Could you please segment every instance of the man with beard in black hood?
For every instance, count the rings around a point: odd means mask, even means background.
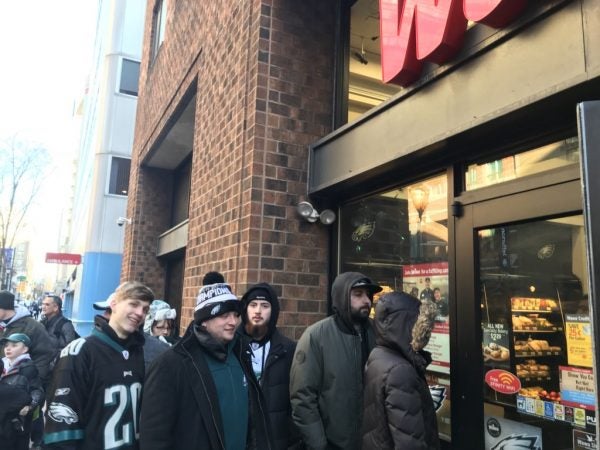
[[[369,316],[374,294],[383,289],[363,274],[355,272],[346,272],[337,276],[332,287],[332,298],[334,315],[324,319],[307,328],[298,342],[291,370],[290,390],[293,418],[308,449],[329,450],[337,449],[359,450],[361,446],[361,430],[363,407],[363,370],[369,354],[375,344],[374,332]]]
[[[289,396],[289,376],[296,343],[279,332],[276,327],[280,309],[278,298],[272,286],[266,283],[260,283],[251,287],[242,298],[242,325],[240,329],[241,333],[249,339],[251,363],[264,395],[271,424],[275,449],[282,450],[293,448],[299,444],[300,439],[296,427],[291,418],[291,408]]]

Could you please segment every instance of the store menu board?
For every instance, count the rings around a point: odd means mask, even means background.
[[[567,348],[568,363],[571,365],[586,367],[590,368],[593,367],[592,354],[592,342],[590,321],[589,316],[574,314],[565,314],[565,321]]]

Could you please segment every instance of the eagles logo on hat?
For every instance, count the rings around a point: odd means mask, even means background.
[[[232,292],[230,286],[224,283],[214,283],[216,284],[206,285],[201,287],[197,298],[194,316],[195,321],[200,323],[231,311],[240,312],[241,308],[241,304],[237,297]]]

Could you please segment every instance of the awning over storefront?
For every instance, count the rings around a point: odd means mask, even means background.
[[[555,94],[562,92],[559,102],[572,101],[574,106],[586,88],[586,82],[600,76],[600,47],[592,44],[593,37],[600,35],[598,7],[590,2],[556,2],[547,2],[507,29],[497,31],[485,26],[477,26],[469,30],[463,52],[456,58],[453,65],[442,66],[428,73],[417,86],[400,92],[390,100],[314,144],[310,149],[309,194],[334,196],[343,191],[345,196],[367,179],[373,180],[379,176],[388,177],[392,169],[406,167],[419,155],[462,143],[457,137],[484,128],[499,119],[510,116],[512,120],[530,120],[535,111],[539,117],[552,115],[547,109]]]

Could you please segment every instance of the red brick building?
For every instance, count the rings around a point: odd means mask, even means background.
[[[600,3],[596,0],[449,0],[445,1],[345,0],[232,0],[228,1],[148,0],[128,210],[132,223],[127,228],[122,278],[144,281],[181,311],[182,325],[189,322],[202,277],[209,270],[220,270],[239,296],[256,281],[273,283],[283,300],[280,324],[287,335],[297,339],[305,327],[328,314],[328,288],[338,272],[365,272],[388,291],[401,290],[438,301],[440,313],[427,348],[433,355],[426,375],[436,406],[442,449],[506,448],[513,444],[548,450],[594,447],[598,436],[596,415],[600,378],[594,376],[600,356],[596,331],[600,326],[597,304],[600,222],[600,130]],[[332,226],[306,222],[296,211],[299,201],[310,200],[319,211],[330,207],[338,216]]]
[[[287,335],[298,338],[304,327],[325,315],[328,280],[328,228],[300,221],[295,206],[307,196],[308,145],[331,131],[333,42],[331,34],[335,10],[333,2],[314,1],[304,2],[201,2],[191,1],[163,2],[167,9],[161,12],[161,2],[149,2],[142,62],[128,213],[134,224],[127,230],[122,279],[140,279],[181,309],[183,324],[191,320],[196,295],[204,273],[212,269],[222,272],[238,296],[249,286],[262,280],[273,284],[282,300],[280,323]],[[157,23],[166,19],[161,45]]]

